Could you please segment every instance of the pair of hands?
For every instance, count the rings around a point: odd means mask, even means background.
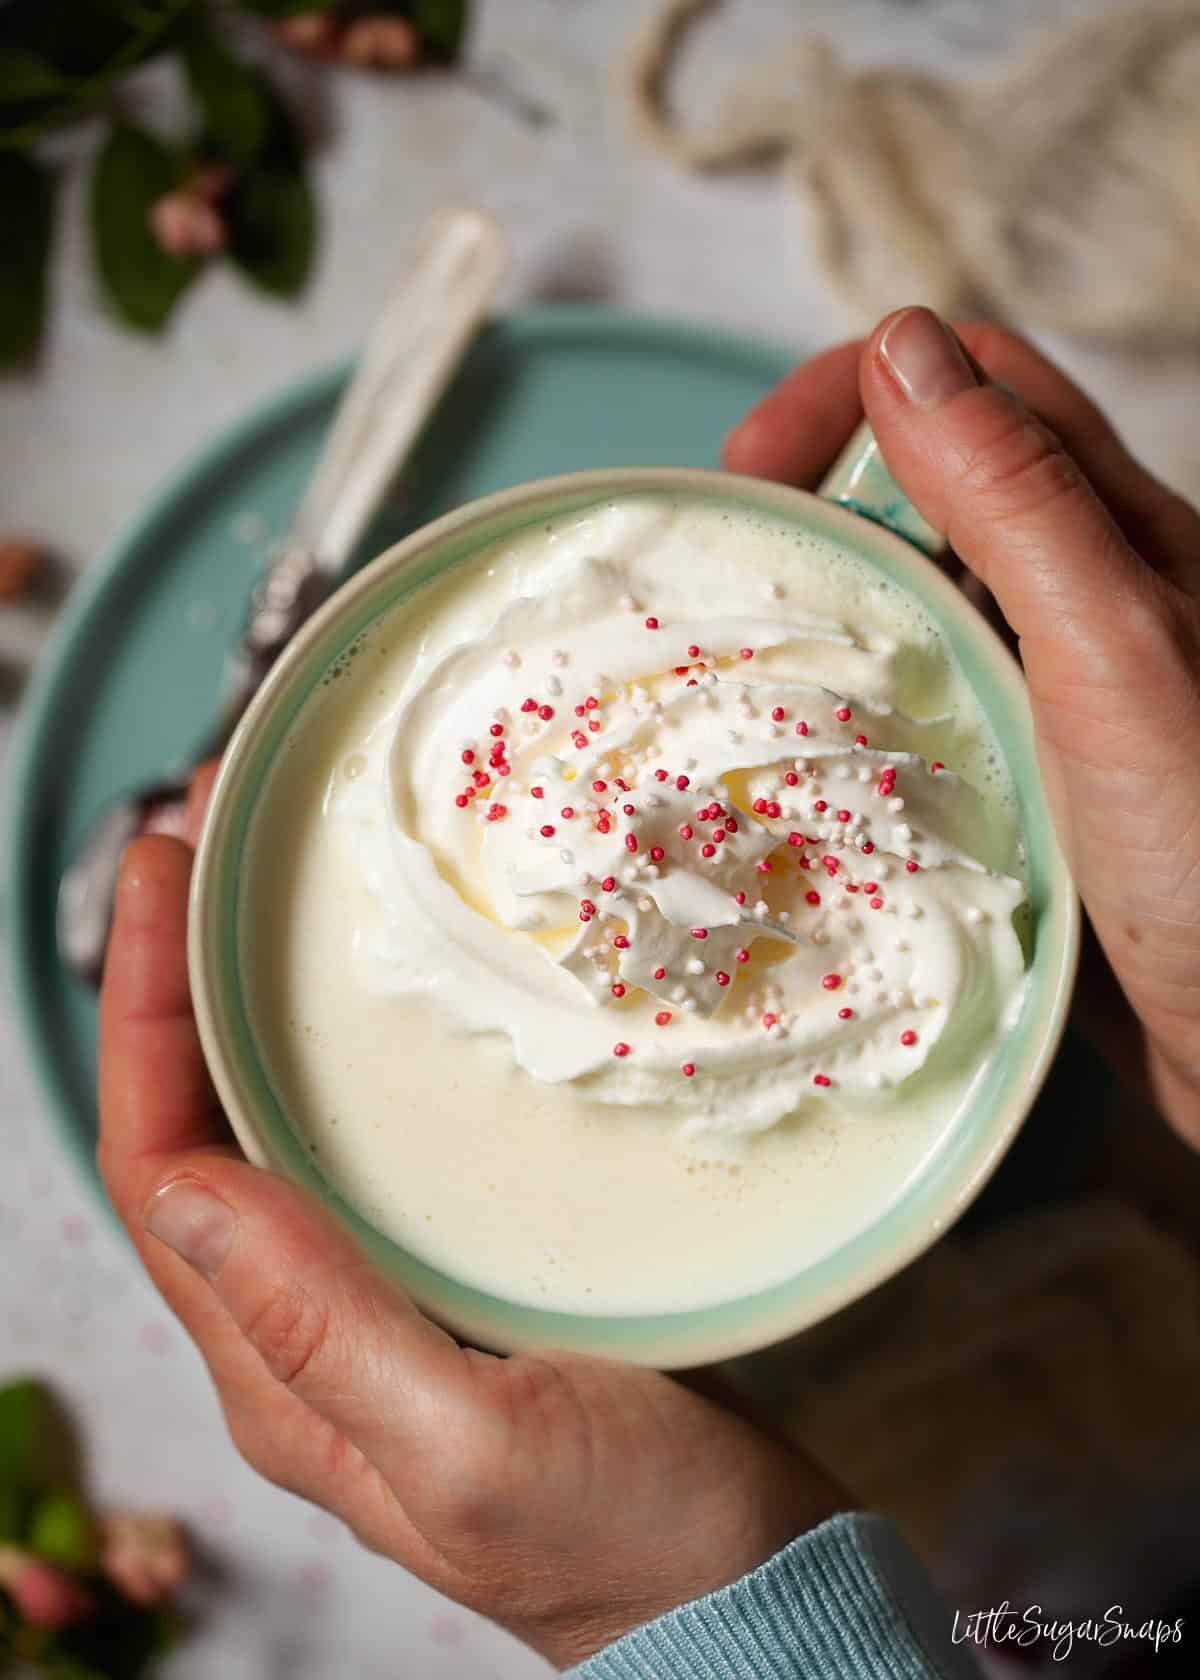
[[[100,1007],[100,1166],[112,1198],[154,1280],[207,1359],[236,1446],[261,1473],[336,1513],[369,1545],[511,1630],[564,1667],[668,1608],[735,1579],[847,1502],[815,1464],[687,1387],[656,1373],[563,1354],[499,1359],[459,1347],[371,1268],[325,1211],[292,1186],[247,1164],[231,1141],[209,1083],[190,1007],[184,942],[191,846],[158,836],[134,843],[124,864]],[[1096,408],[1029,345],[994,326],[964,326],[958,339],[925,310],[909,310],[797,369],[726,441],[728,468],[803,485],[816,484],[865,408],[897,481],[995,600],[1019,642],[1034,706],[1042,765],[1056,821],[1096,933],[1128,1005],[1124,1037],[1167,1118],[1200,1147],[1200,515],[1138,467]],[[187,821],[194,842],[212,772],[197,777]]]

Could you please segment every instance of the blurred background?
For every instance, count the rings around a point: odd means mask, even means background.
[[[34,697],[52,757],[11,762],[2,799],[23,892],[42,895],[96,795],[87,729],[103,728],[109,793],[203,733],[223,653],[329,413],[336,372],[254,421],[255,408],[353,350],[385,301],[431,211],[463,202],[489,209],[510,233],[515,257],[501,304],[518,335],[485,353],[509,359],[455,394],[455,426],[414,479],[421,511],[519,476],[621,460],[626,415],[689,366],[715,381],[698,414],[661,412],[661,457],[715,465],[724,428],[794,360],[916,299],[993,314],[1030,333],[1092,391],[1153,469],[1200,496],[1200,3],[1090,0],[487,0],[310,6],[303,0],[0,0],[0,744],[8,751],[22,697]],[[1064,1619],[1126,1602],[1133,1621],[1195,1609],[1200,1363],[1196,1166],[1122,1096],[1074,1040],[1002,1175],[962,1229],[883,1292],[806,1338],[729,1373],[915,1537],[955,1606],[1040,1602]],[[70,1417],[80,1476],[96,1506],[171,1511],[186,1527],[185,1628],[160,1668],[176,1679],[530,1680],[547,1669],[508,1638],[357,1547],[334,1521],[260,1482],[233,1455],[200,1361],[143,1280],[87,1176],[90,1001],[61,982],[37,907],[4,903],[19,970],[0,998],[0,1378],[42,1378]],[[71,588],[97,561],[125,566],[130,589],[38,665]],[[1041,1647],[1021,1654],[1025,1672],[1168,1675],[1180,1655],[1078,1648],[1063,1662]],[[522,357],[567,357],[559,427],[536,406],[561,389],[523,372]],[[198,453],[241,424],[218,473],[190,470]],[[28,1396],[0,1412],[0,1481],[8,1431],[29,1427]],[[136,1640],[95,1673],[138,1673]],[[411,493],[376,533],[391,537],[416,515]],[[134,709],[170,719],[178,739],[130,722]],[[168,505],[145,524],[146,505],[181,473]],[[118,694],[107,669],[138,672]]]

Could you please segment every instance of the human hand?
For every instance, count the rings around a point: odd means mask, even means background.
[[[186,908],[192,849],[181,840],[156,836],[135,841],[124,859],[101,997],[99,1162],[109,1193],[150,1274],[207,1359],[235,1446],[260,1473],[339,1515],[364,1543],[511,1630],[560,1666],[572,1664],[667,1609],[735,1579],[846,1504],[838,1490],[798,1452],[660,1373],[558,1353],[502,1359],[460,1347],[372,1268],[327,1211],[295,1186],[247,1163],[231,1140],[210,1086],[191,1009],[186,962]],[[187,818],[194,839],[212,771],[196,778]]]
[[[964,324],[957,339],[927,310],[909,309],[888,317],[867,340],[844,344],[799,368],[747,416],[726,442],[724,465],[736,471],[808,486],[817,482],[864,409],[897,483],[989,591],[1016,636],[1030,689],[1043,776],[1060,837],[1093,927],[1144,1036],[1144,1070],[1167,1117],[1192,1144],[1200,1147],[1200,514],[1150,475],[1129,455],[1105,418],[1065,376],[1024,341],[994,325]]]

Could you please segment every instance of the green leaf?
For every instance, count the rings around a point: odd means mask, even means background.
[[[162,250],[152,236],[148,219],[151,206],[180,183],[181,168],[174,154],[153,136],[129,124],[117,123],[97,160],[91,184],[91,217],[97,262],[107,294],[118,314],[131,326],[153,332],[162,326],[178,299],[203,266],[198,259],[172,256]]]
[[[27,1523],[28,1496],[25,1490],[8,1483],[0,1485],[0,1544],[17,1544],[24,1541]]]
[[[45,1387],[36,1381],[24,1380],[0,1388],[0,1485],[37,1489],[53,1474],[59,1432],[51,1399]]]
[[[302,288],[310,269],[315,239],[315,207],[300,164],[280,161],[255,166],[236,181],[225,206],[231,256],[239,268],[260,288],[279,295],[292,296]]]
[[[272,116],[269,94],[260,75],[231,56],[198,14],[188,19],[180,35],[180,46],[189,86],[202,114],[205,137],[225,161],[239,169],[252,162],[263,150],[270,131]]]
[[[240,9],[272,19],[283,19],[307,13],[328,10],[338,0],[240,0]]]
[[[39,98],[49,95],[57,95],[73,84],[71,78],[65,77],[43,57],[19,44],[0,43],[0,104]]]
[[[29,157],[15,153],[0,153],[0,203],[4,211],[4,261],[0,265],[0,366],[8,365],[27,354],[38,342],[45,313],[45,272],[52,228],[53,176]],[[35,1429],[41,1390],[34,1384],[19,1384],[0,1391],[0,1482],[10,1481],[8,1444],[18,1439],[20,1427]]]
[[[445,62],[453,62],[459,55],[468,19],[468,0],[413,0],[411,11],[412,20],[420,35],[425,52],[432,58]]]
[[[99,1537],[96,1525],[82,1498],[70,1487],[60,1486],[50,1490],[38,1498],[32,1509],[27,1542],[31,1550],[41,1557],[66,1569],[87,1573],[95,1567],[99,1553]]]

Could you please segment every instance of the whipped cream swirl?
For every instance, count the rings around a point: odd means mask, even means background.
[[[327,806],[371,886],[380,918],[358,937],[365,985],[392,993],[430,993],[465,1030],[506,1035],[516,1061],[539,1081],[571,1082],[589,1100],[670,1107],[696,1129],[742,1132],[768,1127],[808,1104],[878,1102],[937,1065],[983,1055],[1020,990],[1024,964],[1012,917],[1025,893],[990,803],[932,753],[956,739],[954,719],[907,717],[887,697],[911,682],[912,649],[902,638],[811,613],[813,589],[756,578],[704,599],[668,563],[673,509],[646,499],[592,518],[595,555],[569,549],[534,587],[492,610],[467,638],[411,673],[395,711],[364,745],[355,776],[336,778]]]

